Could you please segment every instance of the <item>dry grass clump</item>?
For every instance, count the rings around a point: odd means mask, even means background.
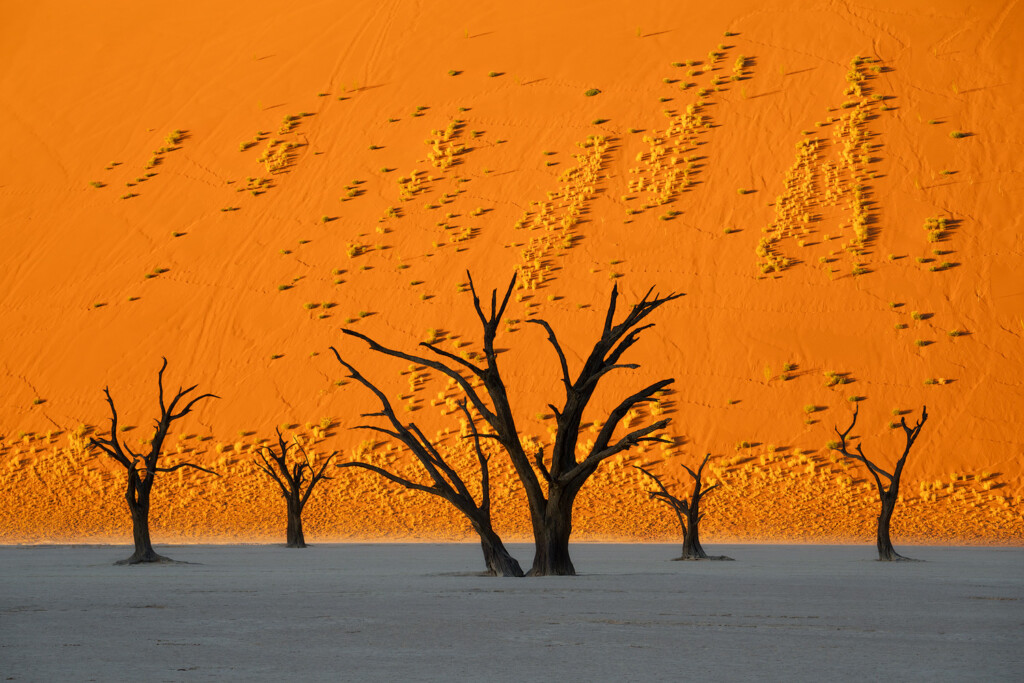
[[[934,217],[925,219],[924,226],[927,236],[927,241],[933,243],[941,241],[946,234],[948,223],[947,219],[942,217]]]

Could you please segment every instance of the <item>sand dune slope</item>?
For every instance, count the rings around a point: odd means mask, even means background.
[[[0,29],[0,229],[4,244],[0,273],[0,491],[0,541],[123,538],[122,471],[82,448],[90,432],[106,430],[102,387],[111,386],[130,443],[148,440],[160,357],[169,358],[168,381],[217,393],[173,433],[169,463],[185,457],[220,471],[220,479],[176,472],[160,484],[154,525],[165,539],[276,538],[284,521],[275,493],[250,464],[254,453],[280,424],[314,450],[416,470],[398,449],[350,428],[376,406],[326,351],[333,343],[465,467],[454,388],[418,367],[384,361],[338,331],[346,326],[406,350],[428,337],[457,355],[479,352],[480,332],[467,289],[467,269],[485,292],[520,277],[497,344],[522,434],[540,446],[550,438],[550,403],[559,399],[558,361],[531,316],[549,320],[577,370],[600,329],[612,284],[632,304],[650,288],[687,294],[659,311],[626,360],[641,366],[607,378],[579,441],[585,445],[612,404],[648,382],[673,376],[674,387],[630,423],[668,415],[672,442],[607,463],[584,492],[575,524],[581,538],[671,538],[675,519],[651,503],[631,463],[647,463],[678,484],[683,463],[713,452],[712,477],[724,484],[709,500],[708,534],[721,539],[854,540],[870,538],[875,507],[865,470],[841,462],[826,446],[859,404],[858,434],[868,454],[889,465],[902,449],[901,415],[912,422],[925,404],[931,416],[907,467],[896,533],[905,541],[1021,543],[1024,300],[1020,98],[1022,7],[1014,2],[789,3],[744,1],[693,7],[672,3],[410,3],[177,3],[172,11],[120,1],[96,7],[44,1],[11,8]],[[468,527],[441,503],[344,469],[310,503],[307,534],[331,537],[465,538]],[[496,517],[505,533],[523,538],[529,527],[508,463],[498,455]]]

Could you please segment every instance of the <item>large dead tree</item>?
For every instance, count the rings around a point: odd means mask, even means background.
[[[551,326],[541,318],[526,321],[543,327],[558,359],[566,399],[560,408],[548,403],[556,418],[556,435],[549,459],[541,447],[532,453],[526,453],[511,409],[506,385],[498,366],[495,338],[516,281],[513,277],[499,305],[496,290],[491,291],[489,314],[485,314],[471,276],[469,280],[474,306],[483,330],[483,363],[479,364],[443,350],[428,342],[419,344],[446,362],[413,355],[385,347],[366,336],[351,330],[342,331],[367,342],[372,350],[428,367],[453,379],[491,430],[480,438],[496,440],[508,455],[526,493],[535,543],[535,557],[529,575],[575,575],[569,551],[573,505],[581,488],[602,462],[642,442],[662,440],[651,435],[667,426],[670,420],[664,419],[614,438],[621,422],[634,407],[654,400],[657,394],[675,380],[660,380],[621,400],[608,414],[592,446],[581,458],[577,458],[577,447],[585,411],[601,379],[616,369],[636,369],[639,365],[619,363],[622,355],[636,343],[641,332],[653,325],[640,323],[655,309],[683,295],[679,294],[651,298],[652,288],[626,315],[619,324],[614,323],[618,294],[617,285],[613,288],[601,333],[575,379],[571,377],[566,356]],[[471,382],[472,377],[482,382],[485,392],[478,391]]]
[[[151,494],[157,473],[173,471],[184,468],[190,468],[218,476],[217,473],[190,462],[182,462],[169,466],[159,465],[164,442],[172,423],[188,415],[196,403],[207,398],[219,398],[213,394],[203,394],[187,400],[183,408],[177,410],[178,404],[199,386],[194,385],[185,389],[179,388],[168,406],[164,399],[163,376],[168,361],[164,358],[158,374],[158,393],[160,416],[155,422],[154,434],[148,444],[148,453],[134,453],[127,442],[118,437],[118,414],[108,387],[103,388],[111,414],[108,438],[90,438],[90,445],[99,448],[126,469],[128,478],[125,496],[132,517],[134,552],[130,557],[116,564],[135,564],[168,561],[166,557],[157,554],[151,544],[149,522]]]
[[[319,469],[315,469],[304,447],[296,440],[290,443],[286,442],[279,429],[277,429],[278,447],[276,451],[272,445],[264,447],[259,454],[259,461],[254,461],[254,465],[276,481],[286,502],[287,514],[286,548],[306,548],[302,522],[302,512],[316,484],[323,480],[332,479],[324,474],[332,459],[337,455],[337,451],[332,452],[321,463]],[[300,460],[297,456],[289,466],[288,452],[293,446],[301,456]]]
[[[484,451],[474,416],[463,400],[458,405],[466,418],[480,470],[480,503],[476,501],[461,475],[451,466],[438,449],[423,433],[415,423],[402,424],[385,394],[342,358],[334,347],[330,347],[339,363],[347,369],[350,377],[374,393],[383,408],[377,412],[364,414],[360,417],[382,417],[387,419],[392,428],[373,425],[359,425],[354,429],[364,429],[385,435],[402,443],[411,451],[431,479],[429,484],[415,482],[373,464],[362,462],[341,463],[338,467],[355,467],[369,470],[408,489],[432,494],[449,502],[467,518],[479,536],[488,573],[496,576],[523,577],[523,572],[519,563],[507,550],[499,535],[494,531],[491,520],[489,457]]]
[[[906,460],[928,416],[926,407],[922,407],[921,417],[913,427],[908,426],[905,418],[901,417],[900,423],[905,435],[905,444],[903,452],[891,473],[881,468],[865,456],[859,443],[855,447],[853,452],[850,451],[848,440],[857,420],[859,409],[859,405],[855,410],[849,427],[844,431],[834,428],[840,440],[829,445],[845,457],[861,463],[866,466],[875,481],[881,506],[877,521],[876,544],[880,561],[895,561],[908,559],[896,553],[890,539],[890,523],[899,495],[900,480]]]
[[[696,472],[683,463],[679,463],[694,480],[693,489],[689,499],[677,497],[670,492],[658,476],[641,466],[634,466],[654,481],[658,489],[648,492],[651,498],[665,503],[675,512],[683,533],[682,553],[678,560],[732,560],[726,556],[709,556],[702,547],[699,537],[699,524],[705,515],[699,510],[704,497],[719,486],[719,483],[703,489],[702,480],[702,472],[712,454],[707,453]]]

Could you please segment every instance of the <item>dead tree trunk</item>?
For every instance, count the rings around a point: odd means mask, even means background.
[[[385,417],[391,425],[391,429],[372,425],[360,425],[356,427],[389,436],[407,446],[432,480],[430,484],[417,483],[394,474],[377,466],[362,462],[341,463],[338,467],[355,467],[369,470],[408,489],[420,491],[437,496],[449,502],[466,517],[480,537],[487,572],[493,576],[522,577],[523,572],[519,564],[506,549],[500,537],[493,529],[490,506],[489,456],[484,451],[481,441],[486,435],[478,433],[475,416],[463,400],[458,404],[466,418],[480,470],[480,500],[478,504],[462,477],[447,461],[434,443],[428,440],[414,422],[402,424],[385,394],[340,357],[336,348],[330,347],[338,362],[348,370],[349,376],[374,393],[382,405],[382,411],[362,415],[362,417]]]
[[[523,577],[523,571],[519,563],[508,551],[501,539],[491,526],[489,519],[485,525],[474,524],[474,528],[480,536],[485,565],[489,575],[507,577]]]
[[[160,467],[163,444],[172,423],[186,416],[197,402],[205,398],[218,398],[212,394],[204,394],[193,398],[179,411],[175,412],[180,401],[197,388],[197,384],[185,389],[179,389],[168,406],[164,403],[163,376],[168,361],[164,358],[158,374],[158,396],[161,415],[155,422],[155,430],[152,438],[148,443],[148,452],[144,454],[134,453],[127,443],[118,439],[118,415],[108,387],[103,389],[111,414],[108,438],[90,438],[90,446],[99,448],[126,469],[128,478],[125,496],[132,519],[134,551],[130,557],[116,564],[135,564],[168,561],[168,559],[156,553],[152,546],[149,527],[149,518],[151,493],[157,472],[169,472],[184,468],[191,468],[219,476],[215,473],[193,463],[183,462],[167,467]]]
[[[570,492],[563,489],[549,487],[548,497],[544,509],[544,516],[533,525],[535,540],[535,554],[530,576],[551,575],[573,576],[576,572],[569,552],[569,543],[572,531],[572,507],[578,490]]]
[[[526,493],[535,543],[535,557],[529,575],[572,575],[576,573],[569,552],[573,505],[581,488],[602,462],[642,442],[662,440],[650,435],[668,426],[667,418],[612,439],[629,410],[650,401],[674,380],[661,380],[624,399],[608,414],[592,448],[581,458],[577,458],[577,446],[584,413],[601,379],[613,370],[638,368],[637,364],[620,364],[619,359],[638,339],[639,333],[653,325],[641,323],[651,312],[682,294],[651,298],[652,289],[636,304],[619,324],[614,324],[618,290],[614,286],[601,334],[575,380],[571,379],[566,357],[550,325],[541,319],[526,321],[543,327],[559,361],[566,399],[561,410],[548,403],[557,420],[557,430],[550,460],[546,459],[542,448],[531,454],[526,454],[512,413],[505,383],[498,368],[495,338],[516,281],[513,277],[499,306],[496,291],[492,289],[489,314],[484,313],[471,276],[468,277],[475,309],[483,329],[484,364],[480,365],[425,342],[419,344],[448,362],[416,356],[382,346],[370,338],[352,330],[342,330],[346,334],[362,339],[375,351],[425,366],[445,375],[457,383],[472,406],[490,428],[490,432],[479,437],[497,441],[507,454]],[[489,402],[475,386],[475,380],[482,382]],[[461,373],[466,371],[475,379],[471,381]]]
[[[707,453],[696,472],[684,464],[680,464],[694,480],[693,490],[689,499],[679,498],[670,493],[660,478],[641,466],[634,466],[654,481],[659,489],[649,492],[651,498],[664,502],[675,512],[683,533],[682,553],[678,560],[733,560],[726,556],[709,556],[702,547],[699,536],[699,524],[705,515],[699,510],[704,497],[720,485],[716,484],[704,489],[702,482],[702,472],[712,454]]]
[[[326,469],[338,452],[333,452],[325,458],[318,470],[315,470],[307,452],[297,439],[288,444],[277,428],[278,447],[276,451],[272,446],[264,447],[259,455],[259,461],[254,461],[254,465],[273,479],[278,484],[282,497],[286,500],[287,515],[286,548],[306,548],[302,523],[302,513],[314,488],[320,481],[332,479],[324,474]],[[288,465],[288,452],[293,446],[303,457]],[[311,475],[307,483],[306,479],[307,474]]]
[[[905,447],[892,473],[887,472],[865,457],[860,444],[855,445],[854,453],[849,451],[848,438],[857,421],[859,406],[855,410],[851,423],[845,431],[834,428],[841,441],[828,444],[832,449],[837,451],[845,457],[859,462],[865,465],[875,481],[880,501],[880,512],[877,520],[876,543],[880,561],[896,561],[909,559],[898,554],[893,547],[890,537],[890,523],[898,500],[901,477],[907,457],[928,417],[926,407],[922,407],[921,417],[913,427],[908,426],[905,418],[901,418],[900,424],[905,434]],[[883,478],[888,482],[888,487],[883,482]]]
[[[876,547],[878,551],[880,560],[889,561],[907,559],[896,553],[890,539],[890,524],[897,500],[897,496],[887,492],[881,496],[881,507],[878,519],[876,535]]]
[[[134,548],[134,553],[128,558],[116,564],[132,564],[168,561],[168,559],[156,553],[152,546],[149,527],[150,493],[153,481],[152,476],[141,481],[136,469],[129,470],[129,485],[126,492],[126,500],[131,514]]]
[[[290,499],[287,506],[286,548],[303,548],[307,547],[305,541],[302,523],[302,505],[297,501]]]

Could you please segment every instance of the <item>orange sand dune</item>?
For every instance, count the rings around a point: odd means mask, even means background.
[[[172,12],[120,1],[97,7],[47,1],[10,8],[0,31],[0,210],[4,248],[0,273],[0,444],[0,542],[124,539],[127,525],[120,468],[82,449],[85,433],[106,428],[102,388],[109,384],[131,441],[145,440],[156,408],[155,378],[161,355],[169,358],[168,380],[215,392],[171,437],[170,463],[183,456],[219,470],[221,479],[178,471],[157,484],[156,539],[279,539],[284,508],[250,462],[257,445],[285,423],[322,455],[333,450],[415,471],[398,450],[348,429],[376,406],[326,352],[332,343],[461,461],[454,390],[418,369],[380,359],[338,331],[346,325],[405,350],[431,335],[461,353],[479,349],[479,330],[465,286],[467,268],[481,289],[503,288],[515,271],[520,283],[498,343],[524,437],[549,440],[546,403],[558,400],[557,360],[529,316],[550,320],[576,369],[594,341],[613,281],[631,303],[650,287],[687,294],[661,310],[627,360],[643,367],[609,377],[591,415],[654,379],[675,377],[674,389],[634,423],[667,414],[674,443],[607,463],[585,490],[574,525],[580,539],[666,539],[675,534],[673,517],[650,501],[631,463],[649,463],[680,484],[679,466],[710,450],[721,489],[708,498],[707,534],[711,539],[845,541],[870,538],[874,506],[863,468],[844,466],[824,446],[858,401],[864,451],[889,465],[902,446],[893,411],[932,414],[910,459],[895,525],[896,541],[1022,543],[1024,304],[1020,96],[1013,86],[1024,65],[1019,45],[1024,11],[1017,3],[862,2],[855,5],[740,2],[682,6],[677,3],[410,3],[178,3]],[[365,472],[339,470],[306,511],[308,537],[466,538],[469,527],[438,500],[396,490]],[[519,490],[508,483],[495,501],[498,526],[515,539],[529,534]],[[497,456],[498,479],[509,481],[510,465]]]

